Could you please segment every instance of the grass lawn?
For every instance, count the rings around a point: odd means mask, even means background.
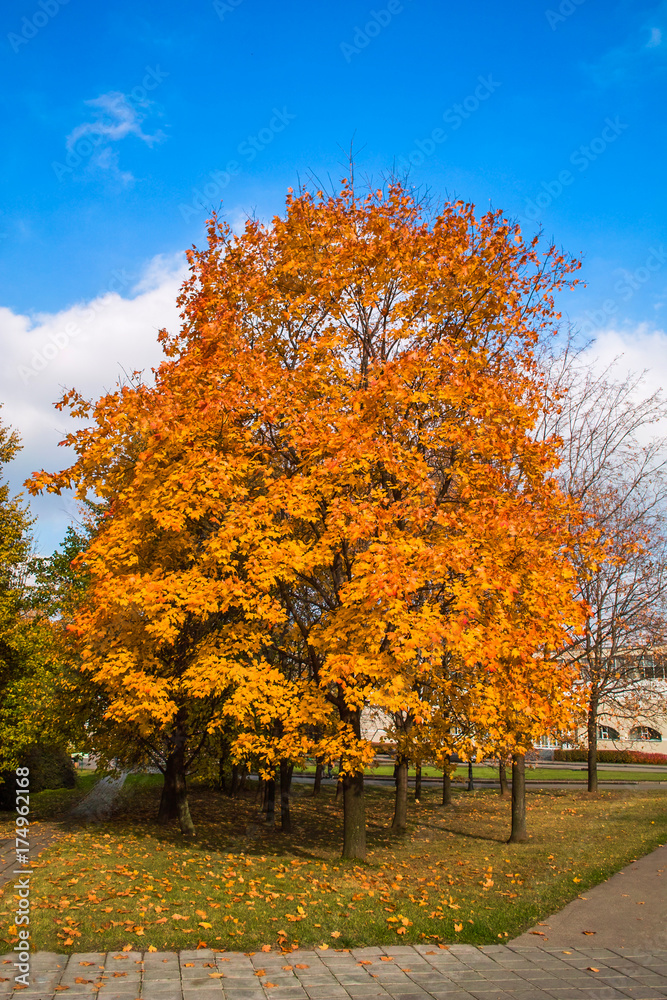
[[[526,776],[528,781],[556,782],[561,781],[587,781],[585,765],[577,765],[573,768],[527,767]],[[598,768],[598,781],[667,781],[667,769],[661,768],[654,771],[607,770]],[[474,780],[489,780],[498,781],[498,770],[494,767],[479,765],[473,765]],[[389,765],[380,765],[367,773],[369,778],[378,777],[393,778],[393,767]],[[467,765],[459,765],[453,775],[453,780],[467,781],[468,771]],[[422,777],[441,779],[442,773],[431,766],[423,768]],[[414,768],[409,768],[409,782],[414,782]],[[304,772],[298,772],[314,777],[314,769],[308,769]],[[511,766],[507,767],[508,780],[511,780]]]
[[[271,945],[347,947],[364,944],[435,942],[491,943],[509,939],[667,838],[667,789],[605,790],[592,797],[577,789],[528,792],[528,822],[532,838],[526,845],[506,845],[510,826],[509,803],[492,790],[455,793],[456,810],[442,810],[439,789],[426,789],[419,805],[410,804],[410,829],[404,838],[393,837],[388,828],[393,810],[391,789],[373,788],[367,790],[369,847],[366,865],[340,861],[342,808],[330,786],[314,801],[307,786],[295,786],[292,810],[295,832],[290,836],[265,829],[251,793],[237,801],[200,787],[191,789],[191,805],[197,828],[197,839],[185,843],[175,827],[157,828],[154,823],[161,777],[150,775],[129,778],[116,819],[101,826],[65,829],[61,838],[35,861],[32,885],[32,947],[63,952],[124,948],[191,948],[205,942],[208,947],[248,951]],[[0,891],[0,944],[14,944],[12,886]]]
[[[531,781],[551,782],[568,781],[576,781],[587,782],[587,773],[582,764],[578,769],[553,768],[539,767],[526,769],[526,780]],[[667,784],[667,771],[629,771],[619,770],[615,771],[598,769],[598,781],[663,781]],[[496,768],[479,766],[474,768],[474,779],[498,781],[498,772]],[[455,776],[455,780],[467,780],[467,768],[458,767]],[[511,768],[508,766],[508,780],[511,780]]]

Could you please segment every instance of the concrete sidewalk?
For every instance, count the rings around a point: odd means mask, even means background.
[[[563,909],[520,936],[512,943],[518,945],[539,944],[542,940],[547,947],[561,947],[581,943],[585,938],[589,944],[611,948],[667,949],[667,844],[642,858],[633,862],[607,880],[582,894]]]
[[[64,996],[97,996],[106,1000],[339,1000],[429,1000],[595,1000],[664,1000],[667,996],[667,951],[648,953],[634,949],[573,948],[557,949],[498,945],[479,948],[460,944],[444,948],[421,945],[355,949],[349,952],[327,950],[241,954],[203,950],[176,953],[139,953],[79,954],[68,957],[39,952],[32,960],[32,986],[13,991],[12,956],[0,956],[0,998],[47,1000]]]

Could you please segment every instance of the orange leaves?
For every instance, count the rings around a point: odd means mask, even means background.
[[[548,480],[555,449],[534,439],[533,427],[542,389],[531,353],[540,330],[554,321],[549,294],[568,281],[574,266],[549,249],[543,256],[496,212],[475,218],[472,206],[450,202],[429,222],[399,183],[360,199],[346,182],[338,194],[290,193],[284,213],[266,226],[251,220],[240,236],[212,219],[206,247],[189,253],[192,271],[179,300],[185,322],[180,333],[159,335],[167,356],[155,373],[155,387],[136,383],[97,401],[90,426],[74,435],[75,465],[58,476],[37,476],[33,490],[69,484],[110,504],[86,555],[91,599],[76,621],[85,669],[105,691],[108,719],[146,731],[166,728],[189,711],[211,735],[233,723],[236,758],[257,757],[265,768],[312,753],[342,758],[345,769],[364,769],[371,752],[357,724],[362,705],[410,714],[425,729],[446,711],[500,734],[510,714],[536,703],[535,719],[548,699],[568,679],[550,665],[551,680],[544,680],[531,658],[538,647],[557,644],[574,619],[567,558],[567,517],[562,498]]]

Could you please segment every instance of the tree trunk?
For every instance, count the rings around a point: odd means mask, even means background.
[[[275,777],[271,776],[265,783],[265,821],[268,826],[273,827],[275,822]]]
[[[190,836],[195,836],[195,828],[191,816],[187,794],[187,790],[185,770],[184,766],[177,767],[175,781],[176,798],[178,817],[181,833]]]
[[[416,764],[415,783],[415,801],[420,801],[422,792],[422,769],[421,764]]]
[[[183,834],[191,836],[195,834],[195,828],[191,817],[187,795],[187,789],[185,769],[185,750],[186,736],[184,719],[180,718],[177,722],[173,737],[169,740],[171,748],[167,758],[164,783],[158,815],[158,823],[165,824],[176,817],[179,821],[180,829]]]
[[[598,706],[598,696],[596,691],[592,690],[588,707],[587,722],[588,746],[587,764],[588,766],[588,793],[598,792],[597,746],[597,728]]]
[[[408,760],[402,756],[398,758],[395,768],[395,807],[392,825],[392,830],[398,833],[405,833],[407,826],[408,775]]]
[[[220,741],[220,751],[218,765],[218,787],[221,792],[227,793],[227,780],[225,770],[230,757],[230,745],[227,737],[222,737]]]
[[[366,857],[366,836],[364,786],[364,776],[362,771],[344,775],[343,782],[344,828],[343,858],[364,861]]]
[[[442,781],[442,805],[445,807],[451,807],[452,805],[451,784],[450,763],[450,757],[448,753],[445,757]]]
[[[293,764],[286,760],[280,760],[280,795],[281,817],[281,830],[285,833],[291,833],[290,800],[290,792],[293,769]]]
[[[509,792],[505,759],[501,757],[499,761],[499,769],[500,795],[503,797],[507,796]]]
[[[347,769],[343,781],[343,847],[342,858],[366,861],[366,824],[364,786],[364,771],[357,771],[350,773]],[[361,740],[361,710],[357,709],[353,711],[345,706],[340,709],[341,720],[350,726],[357,740]]]
[[[232,765],[231,781],[229,793],[230,797],[236,797],[238,793],[239,789],[239,767],[236,763]]]
[[[175,788],[174,761],[174,754],[170,753],[167,758],[164,774],[164,780],[158,814],[157,819],[157,824],[165,825],[178,817]]]
[[[246,790],[247,786],[247,782],[249,771],[247,763],[243,762],[240,766],[239,774],[240,774],[238,789],[238,793],[239,795],[243,794]]]
[[[473,767],[472,760],[469,760],[468,765],[468,776],[467,791],[474,791],[474,782]]]
[[[343,762],[341,757],[339,768],[339,774],[337,782],[336,793],[336,800],[343,795],[344,783],[341,771],[342,773]]]
[[[526,828],[525,770],[525,754],[514,753],[512,759],[512,786],[511,833],[509,843],[519,843],[529,840]]]
[[[321,786],[324,769],[324,762],[322,757],[318,757],[316,763],[315,779],[313,789],[313,796],[319,795],[321,791]]]

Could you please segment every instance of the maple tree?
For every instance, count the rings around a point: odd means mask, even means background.
[[[179,299],[184,323],[178,333],[159,335],[166,355],[150,387],[137,381],[90,404],[72,391],[61,402],[90,425],[66,438],[78,458],[61,474],[35,473],[32,490],[75,487],[80,497],[94,495],[109,504],[107,517],[83,557],[90,579],[89,600],[75,622],[84,668],[108,693],[107,715],[143,736],[156,726],[169,741],[183,802],[186,746],[234,719],[236,755],[256,754],[265,769],[313,755],[342,763],[344,812],[343,854],[365,857],[364,769],[374,754],[360,727],[364,706],[408,714],[426,727],[435,704],[420,693],[439,676],[453,709],[474,714],[479,733],[499,727],[505,690],[521,714],[542,688],[555,698],[572,684],[569,667],[551,662],[539,682],[524,683],[536,650],[558,645],[581,618],[572,594],[568,502],[554,482],[555,442],[536,440],[532,432],[541,404],[541,384],[532,349],[557,323],[552,293],[572,283],[577,265],[549,246],[543,251],[496,211],[477,218],[471,205],[449,202],[432,218],[421,218],[419,206],[399,183],[359,196],[347,180],[339,193],[289,192],[285,214],[266,225],[251,219],[240,236],[213,217],[206,247],[189,251],[191,273]],[[466,683],[452,684],[443,661],[459,664]]]

